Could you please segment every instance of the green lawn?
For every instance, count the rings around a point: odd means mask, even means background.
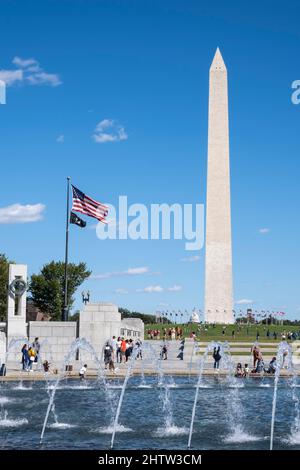
[[[280,342],[282,333],[295,332],[300,334],[300,326],[282,325],[261,325],[263,324],[255,325],[226,325],[225,334],[222,334],[223,326],[221,325],[215,325],[215,328],[211,325],[202,325],[188,324],[180,325],[176,325],[183,329],[183,337],[189,337],[192,332],[195,332],[197,337],[198,341],[210,341],[214,340],[221,341],[240,342],[244,341],[249,342],[254,342],[257,338],[257,332],[259,332],[259,342]],[[148,330],[161,330],[164,328],[168,329],[177,326],[174,324],[145,324],[145,339],[148,339]],[[273,336],[273,332],[277,333],[277,341]],[[267,332],[269,329],[270,335],[268,339]],[[233,330],[235,333],[234,338],[232,334]],[[162,339],[162,332],[159,338]]]

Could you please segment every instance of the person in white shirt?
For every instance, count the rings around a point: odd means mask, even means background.
[[[116,342],[116,360],[117,364],[119,362],[120,364],[121,360],[121,344],[122,342],[120,337],[119,336]]]
[[[117,343],[116,336],[113,336],[112,339],[111,344],[113,351],[113,355],[112,353],[113,358],[112,358],[115,363],[116,359],[117,345]]]
[[[79,372],[79,376],[81,380],[85,378],[85,374],[87,370],[87,364],[84,364],[84,366],[82,366]]]
[[[248,377],[250,372],[250,370],[248,364],[245,364],[244,366],[243,373],[243,377]]]

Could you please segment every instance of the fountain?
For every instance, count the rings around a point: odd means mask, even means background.
[[[278,348],[276,373],[267,375],[274,383],[274,388],[268,387],[263,389],[256,386],[257,379],[250,377],[246,380],[235,376],[235,366],[228,343],[210,342],[201,356],[197,357],[197,380],[189,380],[189,357],[186,362],[185,376],[174,376],[163,373],[166,365],[170,369],[171,364],[160,359],[158,341],[155,345],[144,342],[142,346],[142,359],[140,346],[135,346],[127,364],[120,367],[122,373],[126,371],[124,379],[118,383],[103,370],[102,361],[97,356],[90,343],[83,339],[77,339],[72,344],[62,363],[59,375],[54,377],[44,372],[45,382],[34,381],[31,387],[37,388],[33,394],[29,387],[18,388],[15,382],[1,381],[0,412],[0,430],[9,429],[6,433],[0,432],[0,447],[5,448],[18,436],[16,444],[24,441],[21,432],[34,438],[27,443],[34,449],[45,442],[45,433],[48,428],[63,429],[63,441],[53,442],[55,447],[63,444],[64,448],[78,448],[79,443],[84,448],[115,447],[118,433],[118,447],[125,449],[147,446],[161,446],[162,439],[173,448],[184,448],[188,437],[188,448],[195,447],[210,448],[212,436],[216,431],[221,438],[214,444],[221,449],[235,448],[243,442],[244,448],[261,449],[270,445],[265,439],[271,416],[270,449],[273,449],[276,430],[276,415],[283,406],[286,411],[276,431],[281,436],[280,447],[299,448],[300,432],[299,383],[292,357],[292,349],[288,343],[282,342]],[[78,350],[90,355],[96,366],[98,374],[93,386],[88,381],[75,385],[72,380],[68,383],[62,382],[68,378],[64,367],[72,362]],[[209,356],[215,347],[220,349],[222,370],[212,377],[204,377],[204,371],[207,366]],[[68,407],[68,419],[59,419],[58,410],[68,402],[77,403],[77,398],[73,396],[73,389],[90,389],[83,394],[79,392],[78,405],[85,413],[80,417],[72,405]],[[46,356],[49,361],[51,352],[47,343],[42,343],[38,360],[39,367]],[[193,399],[189,429],[178,424],[185,422],[191,394]],[[10,344],[9,354],[25,343],[25,338],[20,338]],[[283,366],[287,376],[283,381],[289,392],[281,394],[281,371]],[[32,395],[37,396],[44,388],[44,383],[49,399],[32,400]],[[50,432],[45,446],[50,447],[57,433]],[[149,400],[155,400],[156,410],[149,415]],[[263,394],[263,401],[258,398],[253,408],[253,393]],[[41,407],[45,406],[44,421],[40,422]],[[127,432],[135,432],[134,439],[127,440]],[[199,405],[201,421],[196,419]],[[40,425],[42,429],[38,436],[35,431]],[[99,440],[99,433],[106,436]],[[197,440],[201,431],[201,441]],[[176,417],[172,411],[176,408]],[[61,388],[63,392],[55,393]],[[259,413],[260,419],[255,419]],[[132,426],[132,419],[136,424]]]
[[[202,379],[202,376],[204,368],[205,363],[209,352],[214,351],[212,350],[216,347],[222,346],[220,344],[215,342],[211,342],[206,348],[203,355],[199,360],[198,377],[195,394],[192,412],[192,415],[190,425],[188,443],[188,449],[190,449],[191,445],[192,436],[194,425],[195,416],[198,399],[199,391]]]
[[[101,381],[104,386],[105,394],[106,397],[111,398],[110,392],[108,389],[105,374],[102,365],[97,356],[94,349],[89,342],[84,339],[77,338],[71,345],[68,352],[65,356],[62,366],[61,372],[55,383],[50,395],[49,402],[40,438],[40,443],[42,443],[50,412],[52,410],[55,417],[55,412],[54,403],[55,395],[60,382],[65,376],[65,370],[66,366],[74,356],[78,350],[83,350],[91,354],[92,358],[97,365],[98,373],[98,380]],[[55,422],[58,424],[57,417]]]
[[[0,413],[0,428],[3,427],[10,427],[21,426],[25,424],[28,424],[28,420],[25,418],[15,420],[8,417],[8,411],[4,409],[2,405],[1,404]]]
[[[19,348],[25,344],[28,345],[29,343],[28,338],[24,337],[17,337],[19,338],[15,338],[10,341],[6,352],[5,358],[5,362],[7,365],[8,361],[8,356],[13,352],[15,352],[15,350],[17,347]],[[20,352],[18,351],[20,354],[21,356],[21,350]]]
[[[199,348],[198,341],[194,340],[193,344],[192,351],[189,363],[189,381],[191,378],[191,373],[193,364],[193,360],[199,352]]]
[[[0,404],[0,427],[12,427],[15,425],[21,425],[29,423],[26,418],[22,419],[14,420],[8,418],[8,411],[4,405],[8,402],[4,399]],[[29,343],[27,337],[18,337],[20,338],[15,338],[11,340],[8,346],[5,357],[5,363],[7,366],[9,354],[14,353],[16,349],[21,347],[21,345]],[[23,387],[23,380],[21,379],[18,388],[20,390],[27,390],[28,388]]]
[[[117,429],[119,417],[123,401],[124,395],[126,388],[126,386],[130,377],[138,351],[139,348],[135,346],[133,350],[132,354],[129,360],[129,365],[123,384],[121,392],[119,399],[116,413],[113,426],[113,430],[111,440],[111,449],[113,448],[116,430]]]
[[[297,377],[295,373],[293,375],[291,387],[292,391],[292,399],[294,403],[294,405],[295,415],[294,420],[291,426],[291,429],[289,442],[292,444],[299,444],[300,442],[300,405],[299,398],[296,391],[298,386],[297,383]]]
[[[19,337],[11,340],[8,346],[5,357],[5,362],[6,366],[8,363],[8,359],[10,354],[15,353],[16,355],[16,350],[18,347],[18,354],[20,350],[20,354],[21,356],[21,352],[20,347],[27,343],[28,346],[29,342],[26,337]],[[19,389],[21,390],[28,389],[23,386],[23,382],[22,377],[19,382],[18,390]]]
[[[225,442],[229,443],[242,442],[252,442],[258,440],[258,437],[248,434],[245,430],[242,421],[244,415],[243,408],[240,398],[239,389],[244,387],[244,380],[235,376],[235,365],[230,354],[229,345],[227,344],[225,348],[224,361],[224,367],[227,372],[226,377],[226,385],[227,387],[224,393],[226,404],[226,415],[230,434],[226,437]]]
[[[276,358],[276,366],[274,384],[273,398],[272,407],[271,428],[270,435],[270,450],[273,450],[274,432],[275,421],[276,413],[277,397],[278,385],[280,374],[281,368],[287,368],[288,373],[292,374],[292,380],[290,383],[293,388],[293,400],[295,404],[295,411],[296,409],[294,424],[292,428],[291,432],[299,433],[299,401],[295,390],[296,380],[296,376],[294,370],[292,358],[292,349],[290,345],[286,342],[282,341],[278,347]]]
[[[159,427],[155,435],[165,435],[165,433],[179,433],[184,431],[176,427],[174,423],[172,405],[170,397],[170,387],[165,378],[161,364],[161,358],[153,346],[146,343],[141,346],[142,352],[141,359],[142,367],[142,384],[139,385],[143,388],[147,387],[145,382],[143,364],[147,352],[150,353],[151,359],[154,363],[157,376],[157,386],[159,390],[160,401],[162,402],[163,413],[164,417],[164,423],[163,427]],[[121,410],[125,392],[130,377],[131,377],[133,369],[136,363],[136,359],[140,351],[140,346],[134,348],[123,384],[117,408],[116,416],[115,417],[111,442],[111,449],[113,448],[117,427],[119,423],[119,417]],[[174,382],[170,385],[174,387]]]
[[[147,349],[152,353],[152,357],[155,357],[156,352],[152,345],[144,344],[143,345],[135,346],[133,350],[132,354],[129,360],[129,365],[123,384],[121,392],[119,399],[116,413],[113,426],[113,430],[111,440],[111,449],[113,448],[117,426],[118,426],[119,417],[122,405],[127,384],[132,372],[137,356],[140,354],[143,365],[145,358],[145,353]],[[142,383],[141,382],[142,387],[145,387],[146,383],[145,384],[144,369],[142,365]],[[160,366],[158,366],[159,376],[159,384],[161,378],[163,374],[162,370]]]
[[[237,389],[242,386],[234,376],[235,368],[229,350],[229,345],[226,341],[224,344],[212,341],[206,348],[202,358],[199,360],[198,377],[192,411],[192,415],[190,425],[188,443],[188,449],[190,449],[194,425],[195,416],[199,393],[202,383],[202,379],[204,367],[207,360],[208,354],[212,352],[216,348],[220,348],[221,362],[227,372],[226,377],[226,384],[228,388],[224,394],[227,404],[227,413],[229,425],[232,435],[229,439],[233,439],[238,427],[240,433],[244,432],[240,422],[240,416],[242,416],[241,407]]]

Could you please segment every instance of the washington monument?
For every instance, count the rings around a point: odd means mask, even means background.
[[[207,176],[206,223],[205,287],[205,321],[212,323],[233,323],[232,269],[231,224],[230,191],[229,137],[228,120],[228,103],[227,70],[219,49],[217,49],[210,68],[209,81],[209,106],[208,129],[208,153]]]

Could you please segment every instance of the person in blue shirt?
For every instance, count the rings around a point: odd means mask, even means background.
[[[277,366],[276,360],[276,356],[274,356],[270,362],[267,370],[266,371],[267,373],[274,374],[276,370]]]
[[[29,359],[30,361],[28,350],[28,345],[26,344],[24,344],[21,350],[22,354],[22,369],[28,371],[29,369]]]

